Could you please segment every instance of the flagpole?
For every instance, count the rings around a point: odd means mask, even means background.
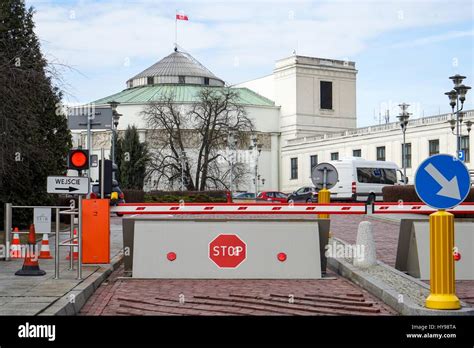
[[[178,10],[176,10],[175,15],[175,50],[177,50],[177,45],[178,47],[177,40],[177,16]]]

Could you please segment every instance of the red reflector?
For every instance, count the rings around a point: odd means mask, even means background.
[[[355,194],[356,192],[356,182],[352,182],[352,193]]]
[[[349,210],[352,208],[350,207],[342,207],[341,211],[342,210]]]
[[[213,207],[208,207],[210,206],[206,207],[205,206],[204,210],[213,210]]]
[[[170,207],[170,210],[177,210],[180,208],[178,207]]]
[[[170,261],[172,261],[176,260],[176,253],[173,252],[169,252],[167,255],[167,259]]]
[[[287,257],[287,255],[285,253],[281,252],[282,253],[278,253],[277,257],[280,262],[282,262],[286,261]]]
[[[281,210],[281,207],[273,207],[272,210]]]
[[[137,207],[136,209],[137,211],[141,211],[145,210],[145,207]]]
[[[238,207],[238,210],[245,210],[248,208],[246,207]]]
[[[98,198],[96,194],[95,193],[91,193],[90,195],[90,199],[97,199]]]

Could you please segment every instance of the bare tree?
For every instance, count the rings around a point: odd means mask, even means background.
[[[176,103],[174,95],[165,95],[160,100],[147,105],[142,113],[150,130],[151,138],[150,148],[152,152],[149,175],[156,178],[157,185],[167,185],[172,188],[175,182],[180,182],[182,174],[184,174],[186,190],[198,190],[228,188],[230,171],[230,166],[226,157],[227,139],[229,132],[234,132],[237,139],[242,144],[254,128],[252,122],[247,116],[245,108],[238,102],[238,93],[230,88],[214,88],[210,87],[201,89],[197,97],[197,101],[190,105]],[[241,179],[245,174],[245,167],[237,164],[233,168],[232,173],[236,181]]]

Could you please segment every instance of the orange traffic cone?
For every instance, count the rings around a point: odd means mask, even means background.
[[[22,258],[21,253],[21,247],[19,235],[19,231],[17,227],[15,227],[13,232],[14,232],[13,238],[11,246],[10,258],[13,259],[18,259]]]
[[[49,237],[47,233],[44,233],[43,235],[43,239],[42,239],[40,252],[39,259],[52,259],[53,257],[51,256],[49,242]]]
[[[29,234],[28,241],[29,248],[26,253],[24,263],[22,269],[17,271],[14,275],[23,276],[42,276],[47,273],[39,268],[39,264],[35,256],[34,249],[36,245],[36,236],[34,224],[30,224],[30,230]]]
[[[78,240],[76,239],[74,239],[73,244],[75,244],[75,246],[73,248],[73,260],[78,260],[79,255],[78,251],[78,247],[76,245],[78,244]],[[78,237],[77,236],[77,229],[74,229],[73,235],[74,233],[74,238]],[[70,253],[68,253],[66,257],[66,260],[70,260]]]

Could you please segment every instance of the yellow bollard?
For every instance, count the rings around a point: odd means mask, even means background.
[[[319,204],[323,203],[325,204],[330,203],[330,191],[326,189],[321,189],[318,193],[318,202]],[[320,214],[317,216],[321,219],[329,219],[329,214]]]
[[[425,304],[427,308],[434,309],[461,309],[460,301],[455,293],[455,274],[453,253],[454,243],[454,215],[443,210],[440,210],[435,213],[431,214],[429,218],[430,230],[430,294],[427,298]]]

